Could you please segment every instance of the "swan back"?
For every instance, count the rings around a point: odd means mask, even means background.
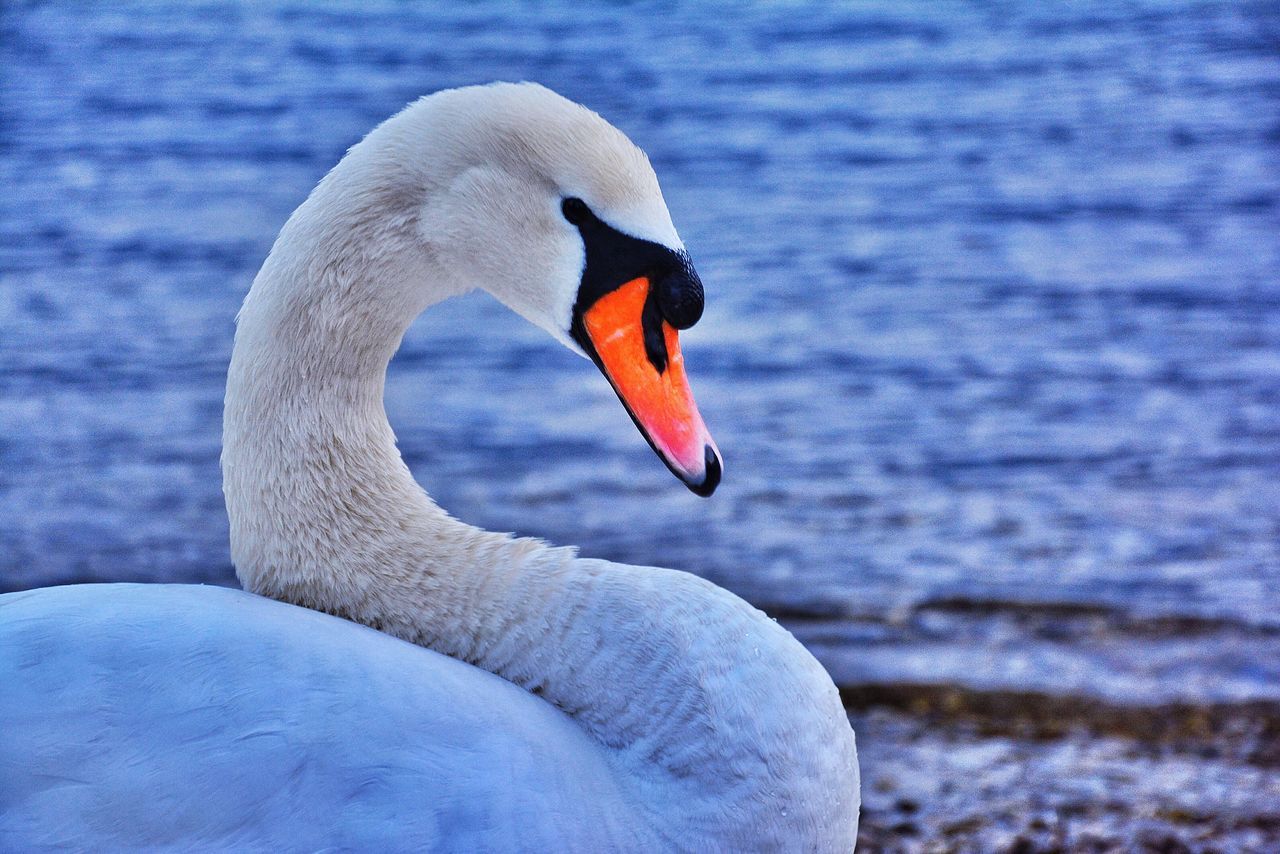
[[[0,596],[0,850],[38,850],[93,843],[99,850],[604,850],[653,846],[624,781],[592,740],[565,714],[501,678],[348,621],[241,592],[211,587],[118,584],[72,586]]]

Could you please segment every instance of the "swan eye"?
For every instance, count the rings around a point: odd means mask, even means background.
[[[567,221],[574,225],[579,225],[586,220],[590,213],[590,209],[581,199],[574,197],[563,199],[562,206],[562,211],[564,216]]]

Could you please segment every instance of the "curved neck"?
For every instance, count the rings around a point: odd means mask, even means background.
[[[847,814],[852,743],[833,687],[819,665],[784,631],[739,599],[691,575],[576,559],[572,551],[478,529],[447,516],[418,486],[398,453],[382,404],[385,369],[410,322],[428,305],[457,291],[423,284],[448,280],[412,238],[412,224],[383,170],[368,169],[357,146],[289,220],[241,309],[228,380],[224,424],[223,475],[236,571],[247,590],[351,619],[484,668],[541,696],[573,717],[616,758],[655,827],[694,833],[747,843],[812,837],[826,816]]]

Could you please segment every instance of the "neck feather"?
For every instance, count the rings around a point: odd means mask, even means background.
[[[790,635],[741,600],[688,574],[576,559],[572,551],[481,530],[449,517],[415,482],[399,454],[381,403],[386,366],[407,327],[423,308],[457,290],[423,291],[423,282],[445,281],[411,239],[412,223],[382,170],[348,156],[288,222],[242,308],[228,380],[224,426],[223,481],[238,576],[251,591],[355,620],[489,670],[554,703],[586,728],[627,772],[657,826],[671,826],[671,816],[685,816],[683,847],[702,833],[751,846],[809,838],[837,839],[848,827],[825,827],[829,817],[847,816],[856,793],[852,738],[829,677]]]

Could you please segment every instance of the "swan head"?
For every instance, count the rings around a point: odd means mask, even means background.
[[[414,129],[432,139],[431,172],[415,176],[430,192],[415,221],[438,270],[445,269],[458,291],[480,287],[570,348],[590,358],[603,373],[646,440],[671,471],[697,495],[711,495],[721,479],[722,459],[699,413],[686,378],[678,333],[694,325],[703,313],[703,286],[675,229],[648,157],[627,137],[594,112],[533,83],[470,87],[436,93],[409,107],[402,116],[418,110],[427,126]]]

